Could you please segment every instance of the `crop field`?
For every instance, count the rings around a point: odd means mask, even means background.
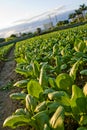
[[[29,126],[29,130],[83,130],[87,130],[87,25],[86,25],[78,27],[51,33],[40,36],[35,37],[21,42],[18,42],[15,47],[15,53],[16,67],[15,69],[16,73],[20,74],[22,78],[23,79],[18,81],[13,85],[17,88],[20,88],[20,92],[10,94],[10,98],[13,100],[17,100],[23,104],[21,108],[19,108],[10,116],[6,118],[3,124],[4,127],[9,126],[7,127],[16,128],[22,126]]]

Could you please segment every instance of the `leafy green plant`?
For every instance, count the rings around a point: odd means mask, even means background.
[[[31,114],[33,115],[34,114],[34,110],[37,104],[37,100],[32,96],[29,94],[27,95],[25,101],[26,99],[26,108],[30,113]]]
[[[74,47],[75,51],[79,52],[79,51],[83,52],[86,46],[86,43],[84,41],[77,39],[74,44]]]
[[[86,112],[86,107],[85,103],[86,105],[86,100],[85,96],[83,92],[80,88],[75,85],[72,86],[72,91],[71,104],[72,111],[75,118],[77,118],[77,120],[79,120],[79,116],[84,115]]]
[[[65,73],[62,73],[58,75],[56,79],[56,82],[57,86],[60,90],[64,90],[70,93],[71,93],[73,81],[69,75]]]
[[[10,98],[19,100],[22,99],[24,100],[26,96],[26,94],[24,93],[12,93],[11,95],[10,93]]]
[[[5,121],[3,125],[3,127],[4,127],[8,126],[12,128],[16,128],[20,126],[27,125],[32,121],[30,120],[29,119],[27,116],[23,115],[14,115],[9,117],[5,120]]]
[[[85,127],[80,127],[76,130],[87,130],[87,128]]]
[[[6,60],[6,56],[10,50],[13,46],[13,43],[12,45],[4,46],[5,47],[0,47],[0,61],[5,61]]]
[[[79,59],[73,66],[70,71],[70,74],[69,74],[74,81],[76,78],[77,71],[81,62]]]
[[[29,81],[29,79],[24,79],[26,80],[21,80],[16,82],[14,85],[14,87],[25,88],[26,88]]]
[[[83,75],[87,75],[87,69],[80,71],[80,74]]]
[[[59,106],[50,120],[50,124],[52,128],[52,129],[57,130],[61,130],[59,129],[64,130],[64,108],[61,106]]]
[[[37,81],[33,80],[32,80],[28,83],[27,87],[28,93],[37,98],[39,98],[40,93],[42,93],[43,92],[43,88],[41,86]]]
[[[48,63],[44,63],[42,66],[40,73],[39,82],[39,83],[42,87],[44,90],[48,85],[48,78],[46,74],[46,64]]]

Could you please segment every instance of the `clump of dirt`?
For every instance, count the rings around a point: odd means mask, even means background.
[[[77,122],[71,117],[65,117],[64,123],[65,129],[66,130],[77,130],[78,126],[79,126]]]
[[[4,64],[4,62],[2,61],[0,61],[0,73],[2,69],[2,68]]]

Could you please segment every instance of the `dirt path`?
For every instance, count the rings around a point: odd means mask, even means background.
[[[6,62],[2,69],[0,73],[0,130],[10,130],[10,128],[2,128],[2,125],[5,118],[12,114],[12,113],[15,109],[15,105],[11,99],[9,98],[10,92],[11,94],[13,90],[14,91],[12,88],[8,88],[12,86],[10,85],[14,80],[16,76],[16,74],[14,70],[15,70],[15,64],[16,64],[14,60],[14,49],[13,47],[8,55],[9,60]]]
[[[14,70],[15,68],[14,54],[14,49],[13,47],[8,55],[8,59],[9,57],[8,61],[7,61],[2,69],[1,73],[0,74],[0,86],[2,86],[6,85],[6,83],[10,82],[8,81],[15,77],[14,73],[15,74]],[[11,79],[11,77],[12,77],[12,78]]]

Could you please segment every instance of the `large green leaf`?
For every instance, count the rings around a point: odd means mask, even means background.
[[[4,127],[8,126],[9,127],[13,128],[17,128],[17,127],[25,125],[29,125],[31,121],[32,120],[27,117],[28,116],[22,115],[13,115],[9,117],[4,121],[3,126]]]
[[[59,106],[50,120],[50,126],[51,126],[53,130],[64,130],[64,122],[63,124],[64,120],[64,108],[61,106]]]
[[[38,78],[39,76],[40,70],[40,66],[37,61],[35,61],[32,63],[34,75]]]
[[[74,47],[75,51],[79,52],[79,51],[83,52],[86,46],[86,43],[84,41],[77,39],[74,44]]]
[[[53,55],[57,55],[58,53],[58,44],[55,44],[53,47]]]
[[[43,93],[43,90],[41,86],[37,81],[33,80],[32,80],[28,83],[27,87],[28,93],[37,98],[39,98],[39,95],[42,91]]]
[[[87,69],[83,69],[85,70],[80,71],[80,74],[83,75],[87,75]]]
[[[31,64],[29,65],[21,63],[19,64],[18,64],[15,71],[20,74],[26,76],[26,77],[34,75],[33,74],[33,68]]]
[[[55,92],[55,90],[51,88],[47,88],[49,89],[45,89],[43,92],[44,95],[47,95],[52,92]]]
[[[21,80],[16,82],[14,85],[15,86],[22,88],[28,87],[27,86],[28,81],[29,83],[29,79],[24,79],[26,80]]]
[[[56,73],[59,74],[61,73],[61,66],[62,62],[60,57],[59,56],[55,56],[56,65],[55,70]]]
[[[49,84],[51,88],[57,89],[57,86],[54,78],[49,77],[48,82],[49,80]]]
[[[65,73],[61,73],[63,74],[59,74],[56,79],[56,83],[58,88],[61,90],[63,90],[69,93],[71,93],[72,87],[73,82],[72,81],[71,77],[67,74]]]
[[[35,130],[43,130],[44,126],[44,124],[49,124],[49,117],[47,111],[42,111],[40,112],[39,112],[31,118],[35,121],[36,126],[37,124],[38,129]]]
[[[82,89],[81,89],[75,85],[72,86],[72,91],[71,104],[72,110],[74,115],[78,115],[78,117],[81,113],[85,113],[86,111],[86,100],[84,95]]]
[[[76,75],[78,68],[80,64],[80,58],[72,67],[70,71],[70,74],[69,74],[74,81],[76,79]]]
[[[55,92],[48,93],[48,98],[51,100],[55,100],[59,101],[60,100],[62,96],[66,96],[67,95],[66,92],[62,91],[53,91]]]
[[[18,109],[17,109],[14,114],[15,115],[26,115],[26,113],[24,109],[22,108]]]
[[[87,128],[85,127],[81,127],[77,128],[77,130],[87,130]]]
[[[71,107],[69,95],[65,92],[63,91],[56,91],[48,94],[48,98],[51,100],[54,100],[58,102],[58,104],[62,104],[60,105],[64,106],[66,112],[71,112]],[[55,107],[55,103],[54,101],[54,105]]]
[[[43,88],[43,89],[47,88],[48,84],[48,77],[46,73],[47,62],[46,64],[45,62],[42,66],[41,71],[40,69],[40,74],[39,83]]]
[[[34,112],[38,112],[42,111],[46,109],[46,101],[42,101],[44,102],[39,103],[36,107]]]
[[[54,113],[56,110],[60,105],[60,103],[58,102],[51,101],[47,103],[47,108],[49,113]]]
[[[29,112],[31,112],[31,114],[34,113],[34,110],[37,104],[37,102],[35,98],[29,94],[26,96],[26,107]]]
[[[25,93],[12,93],[11,95],[10,93],[10,98],[20,100],[21,99],[25,99],[26,95]]]

